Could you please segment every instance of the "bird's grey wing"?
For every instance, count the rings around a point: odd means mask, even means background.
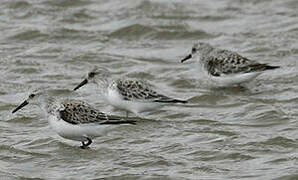
[[[215,56],[209,56],[206,61],[205,67],[211,75],[216,76],[220,76],[224,74],[226,75],[231,74],[243,73],[247,73],[255,71],[260,71],[265,70],[268,65],[266,64],[261,64],[257,62],[244,57],[236,53],[228,51],[223,51],[220,55],[220,53]]]
[[[73,124],[85,124],[89,123],[108,124],[133,124],[136,122],[132,120],[127,120],[117,116],[109,115],[103,113],[84,102],[75,100],[67,100],[63,102],[62,103],[64,107],[65,108],[59,111],[59,112],[61,119],[62,119],[67,122]]]
[[[158,93],[154,91],[152,85],[143,81],[131,80],[118,80],[117,83],[117,89],[118,91],[121,95],[124,100],[130,101],[135,100],[135,101],[150,102],[172,102],[181,101],[166,96]]]

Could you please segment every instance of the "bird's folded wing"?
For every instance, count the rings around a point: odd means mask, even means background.
[[[153,102],[157,102],[168,101],[173,100],[173,99],[166,96],[158,93],[152,89],[152,85],[142,81],[130,80],[118,80],[117,83],[117,89],[118,91],[121,95],[124,100],[133,101]]]
[[[73,100],[68,100],[63,102],[64,108],[64,109],[59,111],[60,117],[63,120],[69,123],[74,124],[85,124],[89,123],[110,124],[122,124],[127,123],[134,124],[134,122],[129,120],[126,120],[120,117],[111,115],[108,115],[99,111],[88,104],[81,101]]]
[[[250,60],[236,53],[224,53],[226,54],[215,56],[211,56],[207,58],[205,67],[211,75],[216,76],[226,75],[230,74],[245,73],[262,70],[266,65],[267,64],[261,64],[255,61]]]

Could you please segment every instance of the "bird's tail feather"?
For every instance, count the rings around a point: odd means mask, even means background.
[[[171,99],[167,99],[169,100],[157,100],[154,102],[165,103],[183,103],[184,104],[189,102],[186,100]]]
[[[135,125],[136,124],[136,120],[134,120],[131,118],[125,118],[125,119],[117,121],[109,121],[103,122],[100,124],[105,125],[113,125],[126,124],[130,124]]]
[[[265,70],[270,70],[280,68],[280,66],[274,66],[266,65],[265,68]]]

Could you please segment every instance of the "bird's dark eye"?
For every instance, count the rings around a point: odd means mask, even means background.
[[[95,76],[95,72],[91,72],[87,75],[91,78],[93,78]]]
[[[196,52],[196,48],[192,48],[192,53],[195,53]]]
[[[31,94],[30,93],[29,98],[34,98],[35,96],[35,94]]]

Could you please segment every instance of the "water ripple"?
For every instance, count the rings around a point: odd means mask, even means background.
[[[297,171],[294,165],[297,160],[297,121],[298,111],[297,96],[298,80],[297,66],[298,4],[296,0],[273,1],[241,0],[203,1],[191,0],[187,1],[177,0],[168,1],[154,0],[109,1],[105,0],[72,0],[50,1],[21,0],[17,1],[4,0],[0,6],[0,27],[2,31],[0,46],[0,150],[0,176],[10,179],[92,179],[100,178],[109,179],[199,179],[277,179],[297,179]],[[65,97],[83,100],[108,113],[124,116],[123,112],[106,105],[105,101],[97,94],[94,86],[89,85],[77,92],[72,92],[73,87],[85,77],[87,72],[95,65],[111,69],[114,77],[137,78],[150,82],[161,92],[180,99],[187,99],[190,103],[183,105],[169,105],[155,111],[143,113],[141,118],[137,118],[138,125],[131,127],[120,127],[104,136],[95,139],[90,149],[84,150],[78,147],[81,143],[60,138],[51,129],[37,106],[27,106],[15,115],[10,112],[27,96],[28,90],[41,86],[52,87],[51,94],[59,98]],[[217,47],[235,51],[244,56],[261,62],[282,66],[279,70],[266,72],[242,87],[219,88],[208,80],[200,70],[197,63],[191,62],[182,65],[179,60],[189,53],[193,44],[198,40],[208,42]]]

